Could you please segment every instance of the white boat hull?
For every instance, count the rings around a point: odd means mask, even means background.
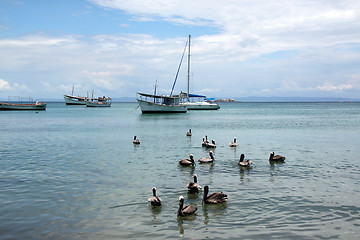
[[[201,102],[186,102],[188,103],[183,103],[181,104],[187,106],[188,110],[216,110],[220,108],[220,106],[219,105],[215,103]]]
[[[86,105],[85,98],[83,97],[79,97],[67,95],[64,95],[64,98],[66,105]]]
[[[142,113],[186,113],[187,111],[187,106],[179,105],[171,105],[159,104],[145,101],[138,99],[137,99],[139,103]]]

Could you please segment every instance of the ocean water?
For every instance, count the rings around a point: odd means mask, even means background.
[[[192,111],[185,114],[160,114],[141,115],[136,103],[113,103],[112,108],[88,108],[81,106],[67,106],[63,103],[49,103],[46,112],[0,112],[0,239],[168,239],[360,239],[360,103],[223,103],[219,111]],[[202,205],[202,192],[198,195],[188,195],[186,187],[195,172],[198,176],[198,181],[201,186],[209,185],[210,193],[221,190],[230,197],[227,203],[215,205]],[[202,138],[206,135],[218,144],[214,151],[215,163],[211,165],[198,164],[194,167],[180,167],[178,161],[193,154],[195,159],[208,156],[209,151],[201,146]],[[185,198],[185,204],[194,204],[198,209],[195,216],[188,217],[177,217],[178,199],[182,194]],[[152,194],[151,187],[155,187],[164,204],[160,207],[151,207],[147,200]],[[268,160],[271,150],[286,157],[285,164],[270,165]],[[241,153],[254,162],[252,169],[241,169],[237,164]],[[238,148],[230,148],[229,144],[236,135],[239,144]],[[135,134],[142,143],[136,147],[131,143]],[[186,133],[191,127],[193,135],[187,138]]]

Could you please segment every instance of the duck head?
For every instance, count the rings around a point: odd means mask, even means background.
[[[275,153],[273,152],[271,152],[270,155],[269,160],[270,160],[274,157]]]
[[[204,192],[203,199],[203,203],[204,203],[207,197],[209,190],[209,186],[207,185],[205,186],[204,187]]]
[[[243,153],[242,155],[241,153],[240,160],[239,162],[243,162],[245,157]]]

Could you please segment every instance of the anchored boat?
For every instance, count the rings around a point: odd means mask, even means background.
[[[66,94],[65,93],[64,98],[66,105],[86,105],[86,104],[85,100],[86,102],[89,98],[88,97],[74,96],[74,86],[72,89],[72,94],[70,95]]]
[[[162,95],[151,94],[139,93],[138,91],[137,96],[137,100],[141,109],[142,113],[186,113],[187,111],[187,106],[181,105],[180,103],[181,97],[177,97]]]
[[[92,98],[88,99],[85,101],[86,105],[86,107],[111,107],[111,103],[112,101],[111,97],[106,97],[106,96],[95,98],[93,97],[94,93],[94,91],[92,91]]]
[[[27,98],[21,97],[9,97],[8,102],[0,102],[0,110],[46,110],[46,106],[47,104],[39,101],[35,102],[33,100],[31,97]],[[15,98],[18,100],[11,100]]]
[[[206,97],[206,96],[194,94],[190,94],[190,49],[191,35],[189,35],[189,38],[187,42],[188,44],[188,64],[187,85],[187,93],[180,93],[180,95],[183,99],[181,104],[187,106],[189,111],[190,110],[216,110],[220,108],[220,106],[212,101],[213,100]]]

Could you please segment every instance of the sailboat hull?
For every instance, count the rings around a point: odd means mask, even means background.
[[[220,108],[220,106],[219,105],[215,103],[201,102],[186,102],[188,103],[183,103],[183,105],[186,105],[189,111],[190,110],[216,110]]]

